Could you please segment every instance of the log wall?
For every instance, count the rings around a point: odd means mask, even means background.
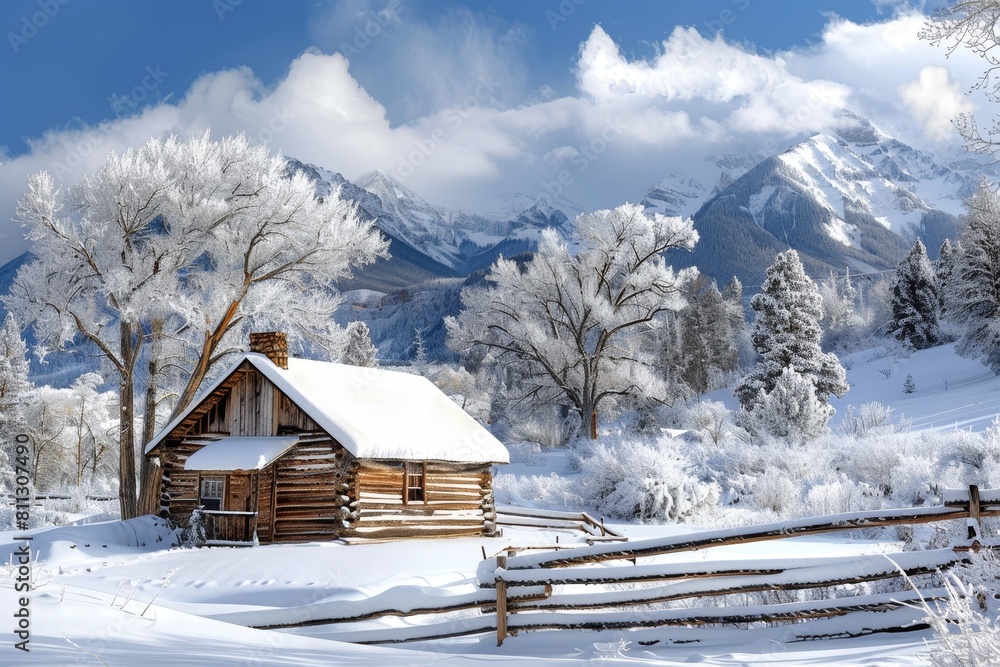
[[[342,535],[349,540],[427,537],[492,535],[495,531],[496,516],[493,502],[491,466],[487,464],[469,464],[431,461],[426,463],[426,492],[424,502],[408,502],[404,501],[405,483],[405,465],[401,462],[363,460],[358,465],[354,493],[359,500],[352,505],[352,526]]]

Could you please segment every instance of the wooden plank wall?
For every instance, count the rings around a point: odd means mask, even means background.
[[[232,387],[228,400],[228,408],[229,434],[235,436],[270,436],[275,434],[274,413],[274,401],[275,387],[260,373],[253,369],[245,373]]]
[[[335,539],[342,533],[349,517],[352,498],[350,494],[356,465],[354,458],[324,432],[319,431],[301,435],[299,443],[276,463],[268,492],[274,507],[274,534],[267,537],[274,542],[293,542]]]
[[[352,527],[342,535],[351,541],[365,539],[393,539],[418,537],[473,536],[494,533],[496,517],[493,501],[491,467],[487,464],[468,464],[445,462],[426,462],[426,502],[404,503],[404,464],[400,462],[362,460],[358,466],[355,493],[359,501],[353,505]]]

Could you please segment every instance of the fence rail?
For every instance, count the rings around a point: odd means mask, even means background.
[[[256,531],[257,511],[239,511],[209,510],[201,509],[200,513],[204,527],[207,546],[248,546],[255,543]]]
[[[848,636],[926,627],[917,605],[944,597],[944,591],[922,577],[946,571],[968,560],[970,551],[985,549],[1000,550],[1000,545],[987,544],[981,536],[980,519],[1000,515],[1000,491],[971,489],[944,492],[941,506],[839,514],[736,529],[706,531],[692,536],[647,539],[615,544],[597,543],[586,546],[555,545],[547,552],[512,546],[481,562],[477,573],[478,591],[426,593],[400,586],[359,602],[323,602],[305,607],[226,614],[219,619],[259,628],[284,628],[330,624],[333,635],[358,643],[390,643],[496,632],[498,645],[520,630],[590,629],[595,630],[764,623],[794,623],[790,634],[800,638]],[[846,557],[782,558],[638,564],[637,558],[861,528],[963,520],[969,524],[969,538],[945,549]],[[817,599],[773,604],[713,604],[708,601],[726,595],[772,592],[793,598],[812,589]],[[393,628],[354,627],[352,622],[388,616],[421,616],[421,623]],[[529,519],[567,521],[561,514],[584,515],[499,507],[498,514]],[[898,580],[898,593],[855,592],[859,583]],[[906,590],[904,583],[916,576],[920,590]],[[848,616],[832,628],[824,619]],[[467,610],[479,608],[481,615],[468,617]],[[455,618],[453,612],[466,610],[465,617]],[[405,608],[398,605],[401,598],[409,601]]]

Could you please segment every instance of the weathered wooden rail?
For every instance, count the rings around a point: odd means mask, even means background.
[[[496,506],[497,526],[539,527],[544,528],[576,530],[581,531],[587,535],[587,541],[591,543],[606,541],[627,541],[628,537],[606,526],[603,517],[599,520],[585,512],[569,512],[561,511],[523,508],[514,506]]]
[[[247,511],[202,510],[200,512],[205,530],[206,546],[250,546],[254,544],[254,536],[256,532],[257,512]]]
[[[480,563],[477,574],[479,590],[428,595],[411,586],[390,589],[363,601],[317,603],[307,607],[220,615],[219,619],[260,628],[285,628],[327,624],[343,629],[343,640],[361,643],[388,643],[434,639],[496,631],[499,646],[507,636],[522,630],[581,629],[597,630],[762,623],[793,623],[795,637],[847,636],[926,627],[914,605],[943,597],[945,592],[924,578],[921,591],[907,590],[903,582],[933,576],[968,560],[970,550],[1000,548],[982,539],[980,519],[1000,515],[1000,490],[971,489],[944,492],[941,506],[849,513],[736,529],[706,531],[698,534],[614,544],[600,543],[539,553],[533,548],[510,547]],[[637,559],[696,550],[864,528],[958,520],[969,520],[969,539],[946,549],[844,557],[797,558],[639,563]],[[820,599],[770,604],[669,607],[671,603],[763,592],[786,592],[794,596],[812,589]],[[405,627],[366,629],[351,627],[352,622],[390,616],[423,616],[425,622]],[[899,580],[899,592],[853,594],[851,587],[868,582]],[[825,627],[822,620],[848,616],[858,620]],[[455,618],[455,613],[479,608],[480,616]]]

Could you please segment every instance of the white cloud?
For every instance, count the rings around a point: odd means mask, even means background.
[[[916,80],[903,84],[898,88],[899,96],[915,119],[920,123],[925,137],[935,142],[942,143],[954,140],[957,133],[951,122],[956,116],[974,111],[974,106],[965,95],[946,67],[937,66],[924,66]]]
[[[531,196],[549,191],[563,174],[562,194],[589,210],[637,200],[665,174],[681,170],[698,179],[705,156],[760,150],[776,152],[825,126],[838,106],[865,114],[892,132],[918,125],[906,139],[933,146],[947,136],[949,116],[972,107],[960,91],[973,82],[983,66],[975,57],[959,51],[952,58],[916,38],[924,19],[911,13],[869,26],[834,19],[813,47],[763,55],[718,38],[706,39],[691,29],[675,28],[651,59],[629,59],[600,26],[582,43],[576,67],[577,92],[558,98],[549,90],[511,92],[524,59],[517,53],[518,29],[475,14],[454,14],[445,28],[421,24],[402,11],[353,59],[311,50],[291,62],[285,78],[267,87],[246,68],[205,74],[180,98],[97,127],[57,128],[30,140],[27,154],[5,158],[0,168],[0,220],[9,219],[31,172],[47,169],[67,185],[99,167],[108,151],[140,145],[152,136],[191,135],[211,126],[214,137],[243,131],[290,156],[356,177],[377,167],[395,175],[431,202],[480,210],[497,210],[510,190]],[[403,75],[425,72],[403,95],[424,96],[419,111],[400,122],[384,98],[361,85],[356,70],[366,59],[384,58],[383,69],[399,65]],[[384,2],[344,5],[354,13],[337,15],[345,35],[351,35],[352,22],[388,7]],[[0,248],[0,264],[25,247],[6,241]],[[412,27],[414,37],[398,41],[396,32]],[[9,224],[0,230],[16,239],[20,233]]]

